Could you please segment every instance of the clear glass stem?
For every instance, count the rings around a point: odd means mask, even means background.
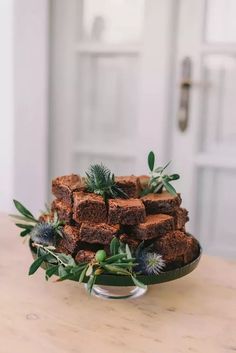
[[[126,299],[135,298],[139,297],[143,295],[147,292],[147,288],[144,289],[136,286],[110,286],[98,285],[94,285],[92,291],[92,295],[105,299]],[[85,287],[87,287],[87,284],[85,284]]]

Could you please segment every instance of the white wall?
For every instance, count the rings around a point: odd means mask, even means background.
[[[15,163],[14,186],[14,197],[20,200],[32,210],[35,211],[43,207],[46,200],[47,180],[47,148],[48,100],[48,0],[15,0],[14,16],[15,64],[14,62],[15,74],[15,139]]]
[[[1,0],[0,3],[0,125],[0,200],[0,210],[9,210],[11,206],[11,200],[13,196],[13,177],[14,173],[13,136],[14,123],[13,119],[14,109],[13,84],[13,0]]]
[[[47,159],[48,141],[47,137],[48,113],[48,0],[0,0],[0,98],[0,118],[1,122],[0,135],[0,211],[12,212],[12,197],[20,200],[34,212],[43,207],[47,194]]]

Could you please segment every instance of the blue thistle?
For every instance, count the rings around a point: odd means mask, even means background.
[[[50,246],[50,245],[54,246],[56,245],[57,237],[57,232],[54,226],[50,223],[37,223],[30,233],[31,240],[36,243],[46,246]]]
[[[152,275],[157,275],[162,271],[165,266],[165,262],[162,257],[162,255],[152,252],[143,251],[138,258],[138,262],[139,264],[137,270],[141,271],[143,274]]]

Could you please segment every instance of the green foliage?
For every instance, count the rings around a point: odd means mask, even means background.
[[[102,164],[95,164],[90,166],[89,170],[86,174],[86,185],[87,191],[100,195],[104,198],[105,202],[108,198],[115,198],[119,197],[122,198],[126,198],[128,197],[125,192],[122,191],[117,185],[115,181],[115,177],[114,174],[112,174],[110,170]]]
[[[180,178],[179,174],[174,174],[170,175],[164,174],[164,172],[171,162],[169,162],[163,167],[156,167],[155,169],[155,156],[153,152],[151,151],[148,156],[148,165],[151,173],[150,174],[150,179],[147,188],[143,191],[142,196],[143,196],[149,193],[161,193],[163,188],[164,187],[169,193],[173,195],[177,195],[175,188],[169,183]]]
[[[51,246],[45,246],[41,244],[33,244],[37,249],[37,257],[30,267],[29,272],[29,276],[36,272],[43,262],[47,265],[45,276],[47,281],[51,276],[55,275],[59,276],[58,282],[68,279],[78,280],[80,284],[88,276],[87,285],[87,289],[90,294],[96,281],[97,276],[110,273],[117,275],[130,276],[135,284],[143,287],[144,285],[138,281],[133,270],[134,267],[137,266],[136,259],[132,255],[128,245],[120,242],[117,238],[113,238],[111,244],[113,251],[111,256],[107,257],[104,250],[100,250],[96,253],[95,258],[88,263],[82,263],[76,264],[73,258],[69,255],[61,253],[56,253],[54,248]]]

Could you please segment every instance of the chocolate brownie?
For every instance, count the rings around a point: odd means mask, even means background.
[[[71,223],[72,219],[72,208],[69,204],[62,201],[63,200],[56,199],[52,201],[51,210],[54,214],[54,212],[58,212],[57,213],[59,220],[63,221],[66,223]]]
[[[154,215],[150,215],[146,217],[146,221],[130,228],[132,229],[130,229],[132,235],[139,239],[145,240],[160,237],[167,232],[174,229],[174,221],[173,217],[168,215],[162,214],[158,214]]]
[[[175,211],[167,213],[168,214],[174,217],[175,229],[180,230],[184,229],[186,223],[189,221],[188,212],[186,209],[182,208],[177,208]]]
[[[139,196],[140,186],[137,177],[132,175],[133,176],[119,176],[115,178],[116,185],[126,193],[129,198],[136,198]]]
[[[64,239],[63,237],[62,245],[72,254],[74,253],[78,246],[80,242],[80,238],[79,234],[80,228],[76,226],[74,226],[66,225],[65,227],[64,225],[63,231]]]
[[[186,234],[180,231],[176,230],[176,231],[169,232],[159,239],[154,242],[154,247],[157,252],[162,255],[167,264],[175,263],[175,265],[180,265],[185,264],[191,261],[197,257],[199,251],[197,241],[193,237]]]
[[[58,177],[52,180],[52,192],[55,197],[71,205],[72,205],[72,193],[75,191],[83,191],[85,188],[84,182],[82,178],[78,175],[74,174],[70,174],[72,175],[69,175]]]
[[[141,240],[139,239],[137,239],[127,234],[124,233],[119,236],[120,241],[126,244],[128,244],[131,249],[136,249],[141,242]]]
[[[76,222],[80,223],[83,222],[102,223],[106,223],[107,219],[107,212],[105,203],[102,197],[98,195],[91,193],[78,192],[74,192],[73,195],[74,202],[73,207],[73,218]]]
[[[89,262],[95,257],[95,252],[90,250],[79,250],[75,257],[75,261],[78,263]]]
[[[172,212],[177,209],[180,205],[182,200],[181,199],[180,195],[176,195],[176,196],[172,195],[166,191],[163,191],[165,192],[155,194],[153,193],[147,195],[142,197],[141,199],[143,202],[145,206],[147,214],[151,214],[164,213],[164,214]]]
[[[84,222],[86,223],[82,223],[80,230],[80,239],[85,242],[90,243],[97,243],[106,245],[110,244],[112,238],[116,235],[119,228],[119,227],[112,226],[104,223],[96,224],[97,223]]]
[[[56,253],[63,253],[67,255],[72,253],[67,249],[66,244],[67,246],[65,239],[63,238],[61,238],[58,243],[55,250]]]
[[[109,209],[108,212],[108,223],[111,224],[121,224],[132,225],[140,223],[145,221],[145,208],[142,202],[138,199],[130,198],[132,199],[110,199],[108,202]]]

